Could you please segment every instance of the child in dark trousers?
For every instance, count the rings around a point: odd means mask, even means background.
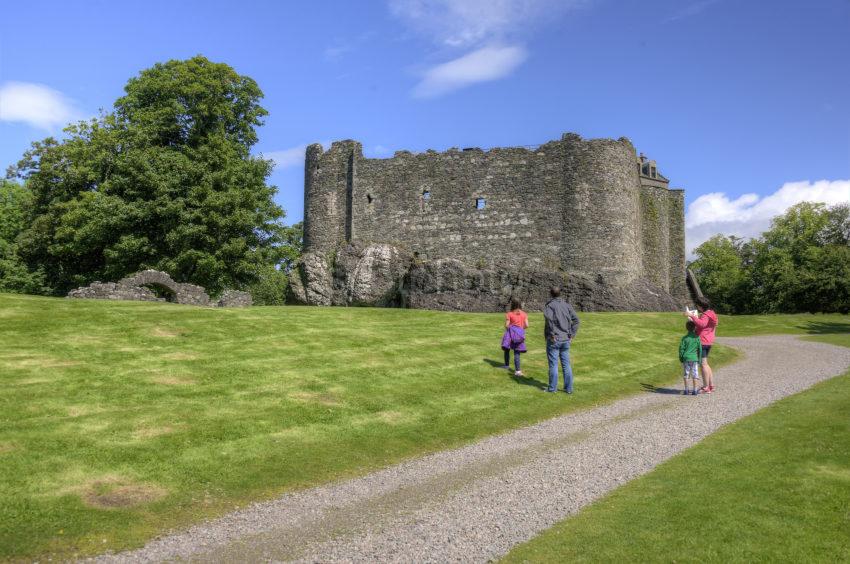
[[[683,366],[684,395],[696,395],[700,392],[696,381],[700,379],[698,368],[702,359],[702,346],[700,340],[695,331],[696,327],[695,323],[689,320],[686,323],[687,334],[681,338],[679,349],[679,360]],[[688,392],[688,380],[691,381],[692,392]]]
[[[502,341],[501,346],[504,352],[504,364],[503,368],[509,369],[510,351],[514,350],[514,358],[515,376],[523,376],[520,366],[520,354],[526,352],[525,337],[525,331],[528,327],[528,314],[521,309],[521,303],[517,300],[512,298],[511,302],[510,311],[506,313],[505,322],[505,331]]]

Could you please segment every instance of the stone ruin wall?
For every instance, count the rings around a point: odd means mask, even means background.
[[[534,149],[509,148],[432,151],[416,154],[401,150],[389,159],[363,158],[361,144],[354,141],[335,142],[326,153],[319,144],[308,147],[305,167],[305,253],[324,253],[331,256],[351,242],[366,246],[379,242],[415,254],[416,260],[455,259],[474,269],[519,271],[574,272],[603,277],[608,283],[626,285],[643,278],[680,301],[686,300],[684,261],[684,192],[641,183],[634,146],[626,138],[585,140],[574,134],[565,134],[561,140],[548,142]],[[475,209],[478,197],[486,201],[485,209]]]

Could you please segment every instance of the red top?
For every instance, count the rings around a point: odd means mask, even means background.
[[[528,327],[527,320],[528,316],[527,313],[521,310],[511,311],[506,313],[506,318],[509,324],[524,329]]]
[[[698,317],[692,316],[689,318],[696,324],[696,333],[699,337],[702,344],[705,345],[712,345],[715,337],[715,330],[718,323],[717,316],[713,310],[707,310]]]

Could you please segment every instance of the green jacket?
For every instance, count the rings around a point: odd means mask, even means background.
[[[702,358],[702,346],[699,337],[693,332],[689,332],[688,334],[682,337],[679,347],[679,361],[683,363],[687,361],[695,361],[700,362]]]

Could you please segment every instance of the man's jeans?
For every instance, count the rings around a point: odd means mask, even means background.
[[[547,353],[549,368],[549,380],[548,391],[553,392],[557,390],[558,378],[558,366],[559,358],[562,367],[564,382],[564,388],[568,393],[572,393],[573,387],[573,376],[570,361],[569,350],[570,352],[570,340],[552,342],[550,339],[547,343]]]

